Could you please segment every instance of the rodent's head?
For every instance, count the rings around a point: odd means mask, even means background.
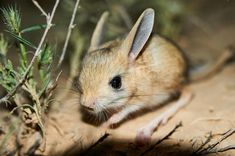
[[[82,106],[83,106],[92,112],[99,112],[106,108],[117,107],[125,103],[127,99],[126,96],[129,96],[130,92],[129,90],[130,86],[128,86],[127,80],[126,73],[128,69],[128,63],[121,54],[120,56],[114,49],[99,49],[101,50],[94,51],[87,54],[84,58],[82,63],[82,67],[79,78],[79,82],[81,89],[81,93],[80,102]]]
[[[80,100],[80,104],[90,112],[97,113],[110,108],[114,109],[123,106],[129,99],[129,98],[133,93],[133,84],[136,83],[129,80],[134,76],[131,74],[134,64],[135,60],[147,41],[152,31],[154,18],[154,11],[151,9],[146,9],[141,15],[130,32],[127,36],[124,41],[115,42],[114,40],[111,44],[107,44],[102,47],[100,45],[100,37],[102,33],[103,29],[104,22],[107,17],[107,13],[104,13],[98,23],[92,37],[91,45],[88,51],[83,60],[81,70],[78,81],[81,93]]]

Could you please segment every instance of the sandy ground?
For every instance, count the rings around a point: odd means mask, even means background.
[[[171,137],[151,152],[151,155],[188,155],[197,148],[191,144],[196,140],[199,146],[209,133],[210,132],[216,135],[222,134],[231,128],[235,128],[235,106],[234,102],[235,90],[235,83],[234,79],[235,75],[235,64],[234,64],[227,67],[215,77],[199,83],[192,84],[191,87],[195,95],[191,103],[179,112],[169,121],[167,125],[160,127],[154,134],[152,138],[152,144],[167,134],[179,121],[183,121],[183,127],[179,128]],[[77,105],[72,96],[69,101],[67,98],[66,101],[61,107],[59,112],[52,113],[50,117],[53,124],[48,123],[47,132],[47,142],[46,155],[56,154],[69,155],[75,155],[79,152],[81,148],[85,148],[96,141],[101,136],[106,132],[102,129],[85,123],[81,120]],[[170,105],[165,106],[165,107],[128,121],[123,123],[118,128],[107,131],[110,135],[107,139],[98,146],[95,153],[102,155],[106,152],[112,155],[138,155],[148,147],[140,148],[134,145],[135,130],[140,127],[170,107]],[[221,147],[228,145],[235,144],[235,135],[224,142]],[[219,155],[235,155],[235,151],[230,151]]]

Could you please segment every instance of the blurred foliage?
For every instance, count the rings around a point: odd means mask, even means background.
[[[108,10],[111,14],[109,18],[107,34],[108,39],[117,37],[119,35],[127,33],[129,28],[126,25],[125,20],[123,16],[123,12],[125,11],[132,21],[134,23],[142,12],[144,10],[149,7],[153,8],[156,12],[155,31],[166,36],[171,37],[175,37],[179,34],[182,21],[187,11],[186,7],[187,0],[144,0],[146,1],[140,0],[118,0],[120,1],[112,0],[101,0],[99,1],[93,0],[80,1],[80,7],[78,13],[77,23],[80,30],[84,36],[91,36],[91,32],[93,31],[96,24],[100,16],[103,12]],[[72,12],[73,7],[74,5],[74,1],[64,1],[63,8],[67,11]]]
[[[87,47],[89,46],[92,33],[100,17],[103,12],[108,10],[110,13],[107,23],[107,30],[105,36],[105,41],[109,40],[114,39],[128,33],[128,32],[139,16],[145,8],[153,8],[156,13],[154,31],[162,35],[173,39],[177,38],[181,31],[181,27],[183,19],[186,15],[187,10],[186,5],[187,1],[185,0],[128,0],[118,0],[120,1],[112,0],[99,0],[101,1],[93,0],[88,0],[84,1],[80,1],[80,3],[77,15],[76,22],[78,30],[76,33],[73,33],[72,44],[75,48],[74,53],[71,54],[71,58],[72,60],[76,59],[79,60],[78,53],[84,52]],[[73,10],[75,1],[68,1],[64,0],[61,6],[66,12],[64,18],[69,19],[71,14]],[[75,67],[79,68],[79,63],[76,65],[71,67],[72,72],[79,69],[72,69]],[[81,51],[80,45],[83,47]]]

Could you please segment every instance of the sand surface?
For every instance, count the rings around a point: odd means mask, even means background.
[[[173,129],[176,124],[182,121],[183,126],[176,131],[172,136],[154,149],[150,154],[163,155],[177,155],[188,154],[197,148],[211,131],[213,135],[218,135],[213,141],[219,138],[219,134],[223,133],[230,129],[235,127],[235,80],[235,64],[228,66],[215,77],[209,79],[203,82],[193,84],[190,86],[195,95],[192,101],[186,107],[181,110],[169,121],[167,125],[161,127],[156,131],[152,137],[152,144],[163,137]],[[74,99],[77,97],[72,96],[65,101],[58,112],[56,111],[49,116],[54,124],[48,124],[47,131],[47,147],[46,151],[47,155],[56,154],[71,155],[79,153],[82,148],[86,148],[100,138],[105,132],[105,130],[86,123],[81,120],[81,115],[78,110],[78,106]],[[152,119],[157,116],[170,107],[170,104],[162,108],[127,121],[122,124],[117,128],[112,130],[106,130],[111,135],[103,142],[97,146],[98,149],[94,148],[91,152],[95,151],[101,155],[105,152],[117,155],[121,154],[134,155],[138,155],[149,147],[137,147],[134,143],[134,139],[136,134],[136,130]],[[227,145],[235,144],[235,135],[227,139],[219,148]],[[235,151],[230,151],[219,155],[235,155]],[[197,141],[197,145],[192,146],[194,141]]]

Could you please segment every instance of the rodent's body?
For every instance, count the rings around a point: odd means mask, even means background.
[[[142,82],[142,84],[146,84],[149,88],[148,90],[153,93],[159,90],[167,90],[178,89],[185,80],[186,72],[186,62],[180,50],[170,42],[164,38],[157,35],[155,35],[150,38],[145,47],[144,52],[139,55],[133,68],[133,72],[134,72],[136,76],[134,82]],[[145,92],[147,90],[142,90]]]
[[[154,22],[154,10],[150,9],[146,9],[141,15],[127,36],[122,40],[117,40],[108,42],[102,45],[100,40],[103,30],[103,25],[108,13],[104,13],[99,21],[93,34],[90,47],[83,60],[78,82],[79,82],[81,94],[80,101],[81,107],[94,114],[103,114],[106,118],[106,113],[110,110],[118,110],[118,112],[112,115],[104,125],[108,126],[119,123],[130,114],[145,108],[150,108],[165,103],[171,99],[175,93],[181,92],[181,96],[172,108],[167,111],[139,130],[137,136],[137,140],[144,142],[150,138],[154,130],[161,124],[165,123],[174,113],[185,105],[191,98],[191,94],[182,90],[184,81],[186,80],[187,65],[182,53],[176,46],[167,40],[157,35],[151,35]]]
[[[181,51],[173,44],[164,38],[158,35],[152,35],[149,39],[144,48],[144,52],[140,53],[135,63],[131,67],[125,57],[121,52],[117,52],[120,48],[122,40],[117,40],[108,42],[102,45],[96,50],[91,52],[85,56],[82,71],[84,73],[86,73],[85,77],[80,77],[84,85],[89,87],[83,90],[88,92],[83,94],[89,95],[88,96],[88,98],[94,97],[98,98],[104,96],[107,90],[103,87],[106,85],[101,82],[108,77],[112,77],[113,75],[107,76],[115,71],[118,71],[123,75],[123,83],[127,82],[125,90],[127,95],[123,95],[129,97],[127,101],[123,99],[123,102],[126,102],[125,105],[138,104],[138,105],[149,106],[159,104],[163,102],[169,98],[170,94],[175,92],[181,89],[182,85],[186,79],[186,62]],[[99,84],[100,85],[91,86],[89,84]],[[93,66],[86,67],[91,64]],[[92,87],[92,91],[88,89]],[[88,84],[84,84],[85,82],[90,83]],[[140,100],[143,103],[139,103]],[[93,93],[93,95],[90,95],[89,94]]]
[[[182,54],[181,51],[172,44],[167,40],[157,35],[151,37],[145,47],[144,52],[139,55],[137,60],[134,66],[130,69],[133,73],[129,79],[135,83],[136,83],[132,89],[136,90],[135,94],[136,96],[140,95],[138,100],[143,101],[146,106],[156,106],[156,104],[160,104],[166,100],[168,100],[171,95],[180,90],[185,80],[186,72],[186,63]],[[140,96],[142,95],[148,95],[146,96]],[[140,85],[144,85],[140,87]]]

